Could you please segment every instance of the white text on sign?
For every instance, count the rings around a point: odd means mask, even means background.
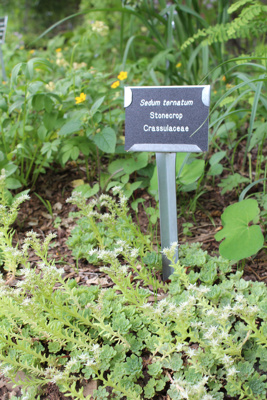
[[[193,106],[194,103],[193,100],[183,100],[185,99],[179,100],[168,100],[164,99],[162,103],[163,106]],[[161,106],[161,101],[159,100],[152,100],[154,99],[148,100],[142,99],[140,102],[140,106]]]

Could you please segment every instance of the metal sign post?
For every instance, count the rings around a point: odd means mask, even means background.
[[[125,151],[143,151],[156,152],[156,158],[158,174],[158,181],[160,216],[161,245],[162,249],[170,247],[173,242],[178,242],[177,225],[176,184],[176,152],[202,152],[208,150],[208,125],[210,90],[210,85],[201,86],[130,87],[125,87],[124,95],[124,106],[126,110],[125,127]],[[164,254],[162,257],[163,279],[167,280],[173,271],[169,261]],[[178,247],[175,258],[178,260]]]
[[[176,176],[175,172],[176,168],[176,153],[156,153],[156,159],[158,175],[159,200],[160,216],[160,225],[161,245],[162,249],[170,247],[171,243],[178,242],[177,221],[176,189]],[[173,272],[173,268],[170,265],[170,261],[163,253],[162,258],[163,281],[167,280]],[[177,248],[174,262],[178,261],[178,245]]]
[[[7,24],[8,18],[7,16],[3,17],[0,17],[0,58],[2,69],[2,77],[5,82],[7,80],[4,63],[3,55],[1,46],[4,42],[5,40],[5,36]]]

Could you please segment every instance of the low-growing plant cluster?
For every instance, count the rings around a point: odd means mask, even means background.
[[[81,385],[82,380],[96,380],[100,383],[93,397],[99,399],[152,399],[161,394],[168,394],[170,399],[223,400],[226,394],[234,398],[257,400],[265,399],[267,386],[265,373],[267,368],[266,336],[267,332],[266,309],[266,286],[262,283],[243,280],[241,271],[233,273],[230,262],[220,257],[212,257],[202,250],[200,244],[180,246],[180,261],[173,265],[174,272],[168,285],[156,280],[156,269],[148,262],[152,253],[149,237],[144,237],[130,219],[124,195],[120,191],[117,201],[106,195],[87,203],[84,197],[77,193],[69,200],[80,207],[80,213],[90,221],[96,240],[89,252],[115,284],[112,288],[106,289],[96,286],[79,286],[75,280],[64,280],[64,269],[57,268],[53,260],[48,261],[48,246],[53,237],[49,236],[43,243],[34,232],[28,234],[21,249],[12,249],[7,239],[8,231],[1,226],[1,246],[5,268],[9,269],[9,261],[15,253],[18,267],[16,273],[17,280],[13,287],[7,285],[5,280],[1,279],[0,348],[1,368],[5,375],[15,380],[18,371],[23,371],[27,378],[20,382],[27,389],[22,398],[37,399],[43,386],[49,382],[56,383],[61,392],[71,395],[76,399],[85,399]],[[105,242],[99,232],[121,223],[114,242]],[[29,262],[29,249],[33,249],[40,260],[33,269]],[[173,258],[177,244],[173,243],[172,248],[163,250],[169,260]],[[6,216],[16,213],[17,202],[5,208]],[[139,241],[139,246],[132,246],[133,238]]]
[[[0,171],[5,170],[0,177],[0,349],[0,372],[23,385],[22,400],[40,399],[47,384],[54,383],[63,394],[84,400],[83,381],[96,381],[98,386],[93,396],[96,400],[110,399],[231,400],[266,400],[267,336],[267,314],[266,285],[243,280],[240,265],[266,247],[267,203],[266,131],[266,5],[258,0],[211,1],[181,0],[137,0],[101,0],[82,0],[75,3],[76,14],[68,16],[43,32],[29,46],[29,38],[14,30],[18,2],[14,0],[14,19],[10,18],[3,52],[8,79],[0,83]],[[216,227],[215,239],[222,242],[219,247],[220,257],[212,257],[197,244],[179,246],[179,262],[173,264],[174,272],[168,283],[161,280],[161,255],[153,234],[157,229],[159,209],[153,206],[159,199],[156,161],[153,153],[126,153],[124,148],[123,86],[211,85],[211,103],[209,119],[209,151],[204,154],[182,153],[176,155],[176,187],[179,194],[179,213],[183,218],[183,235],[190,236],[195,228],[194,212],[200,208],[199,198],[212,188],[225,210],[216,209],[214,215],[221,215],[222,229]],[[49,247],[56,238],[52,233],[43,238],[33,231],[17,244],[14,225],[21,203],[27,199],[31,187],[53,219],[53,204],[37,193],[41,174],[52,168],[62,169],[68,164],[81,179],[75,180],[76,191],[68,201],[80,209],[72,214],[77,224],[66,241],[76,261],[76,273],[81,259],[86,260],[111,281],[109,288],[79,285],[75,280],[67,280],[65,273],[49,255]],[[145,233],[133,220],[131,214],[140,210],[141,205],[145,206],[150,225]],[[176,243],[162,251],[173,261]],[[63,31],[72,20],[76,22],[70,30]],[[29,14],[39,5],[28,5]],[[24,371],[26,378],[19,380],[19,371]],[[205,210],[215,228],[214,217]],[[53,37],[54,28],[63,30]],[[39,261],[32,263],[32,252]],[[6,9],[12,11],[12,0]]]

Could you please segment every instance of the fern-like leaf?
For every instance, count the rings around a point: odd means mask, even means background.
[[[203,45],[212,44],[218,42],[225,42],[231,39],[244,38],[250,38],[253,36],[257,37],[267,32],[267,26],[266,22],[267,12],[267,7],[258,1],[248,0],[240,0],[229,8],[228,12],[232,13],[241,7],[247,5],[247,6],[242,9],[238,17],[226,24],[218,24],[205,29],[200,30],[193,36],[185,41],[181,47],[182,51],[198,40],[202,40]]]

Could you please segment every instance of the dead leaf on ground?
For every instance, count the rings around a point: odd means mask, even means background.
[[[98,382],[96,380],[93,380],[89,381],[90,382],[84,384],[84,388],[83,393],[84,397],[91,396],[89,395],[93,396],[94,389],[95,390],[97,390],[98,386]]]
[[[53,209],[56,211],[61,211],[63,206],[62,203],[58,202],[53,205]]]
[[[41,210],[41,214],[44,218],[48,219],[52,219],[53,218],[49,213],[43,212]]]
[[[104,277],[105,278],[101,278],[97,276],[94,277],[89,279],[86,282],[87,285],[98,285],[105,286],[110,285],[109,281],[108,279]]]
[[[71,181],[71,184],[73,188],[75,188],[84,184],[84,183],[83,179],[79,179]]]

